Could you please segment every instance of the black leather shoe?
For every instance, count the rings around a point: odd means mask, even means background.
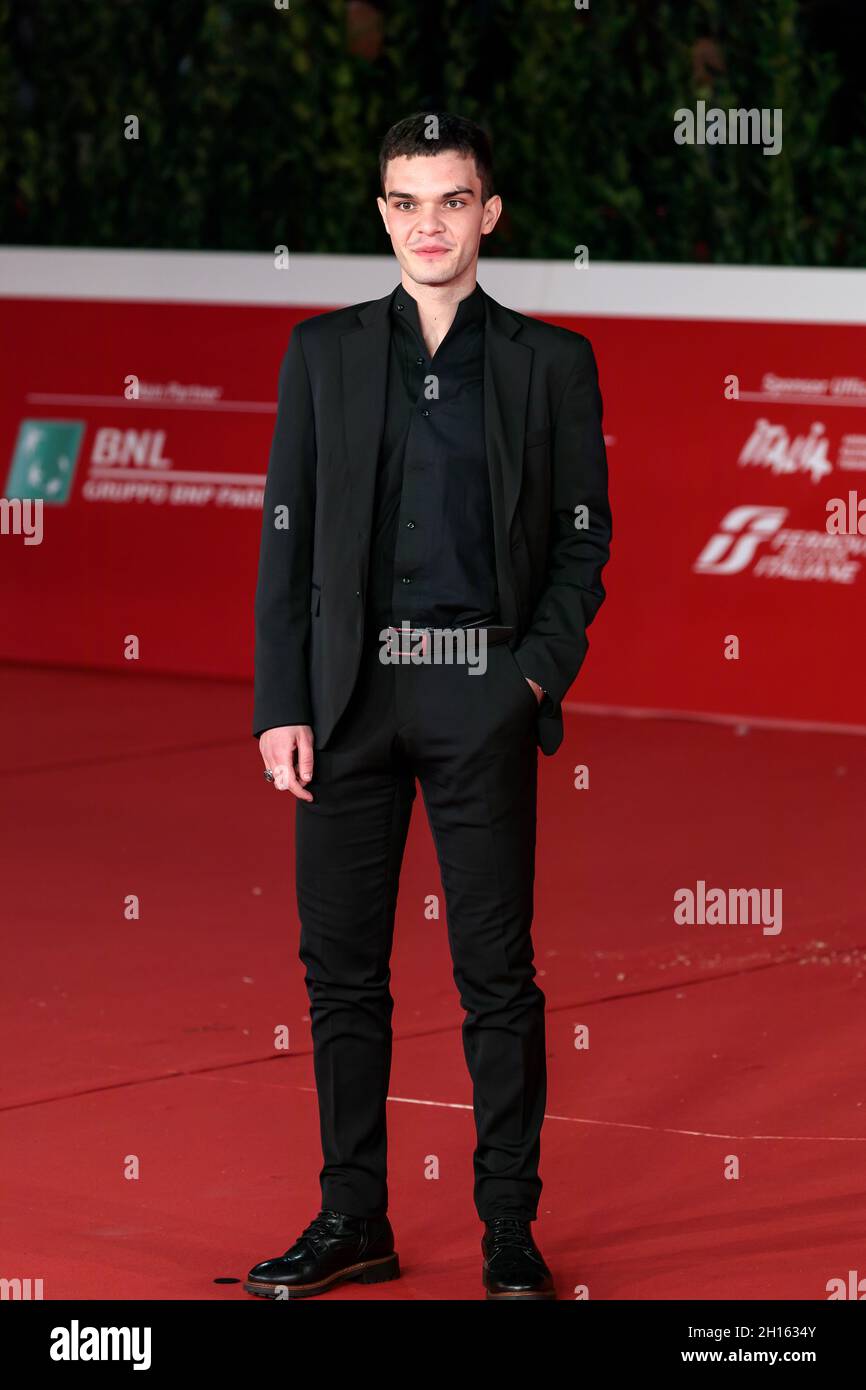
[[[487,1299],[520,1299],[547,1300],[556,1298],[552,1277],[532,1237],[529,1221],[515,1217],[503,1216],[493,1218],[485,1223],[486,1231],[481,1243],[483,1256],[483,1282],[487,1290]]]
[[[399,1276],[399,1262],[394,1247],[393,1232],[387,1217],[377,1219],[359,1218],[324,1208],[284,1255],[255,1265],[250,1271],[243,1288],[249,1293],[270,1298],[302,1298],[316,1295],[341,1282],[354,1281],[370,1284],[392,1280]]]

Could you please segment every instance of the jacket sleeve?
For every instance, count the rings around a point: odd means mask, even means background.
[[[294,328],[280,368],[277,417],[272,440],[264,498],[255,607],[255,648],[253,736],[257,738],[269,727],[312,723],[307,660],[309,634],[316,464],[315,429],[312,395],[299,324]]]
[[[552,510],[547,579],[524,637],[513,653],[521,670],[543,688],[556,711],[582,665],[589,646],[586,631],[606,596],[600,575],[609,558],[612,530],[608,491],[608,472],[602,425],[603,407],[594,352],[587,339],[580,337],[576,361],[567,380],[553,425],[552,466]]]

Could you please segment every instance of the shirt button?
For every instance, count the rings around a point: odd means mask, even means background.
[[[424,409],[421,413],[424,418],[429,417],[430,413],[430,411],[426,409]]]
[[[404,307],[403,303],[397,301],[396,305],[396,309],[400,311],[402,311]]]
[[[420,367],[424,365],[424,358],[420,357],[416,359],[416,366]]]
[[[404,585],[409,584],[411,583],[411,579],[408,577],[403,577],[401,581]]]
[[[415,529],[415,525],[414,521],[411,521],[411,520],[406,523],[407,529]]]

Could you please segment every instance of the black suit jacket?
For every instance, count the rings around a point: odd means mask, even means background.
[[[280,369],[278,409],[265,492],[255,612],[254,737],[271,726],[311,724],[317,748],[325,746],[352,693],[361,658],[375,485],[385,409],[389,342],[388,297],[313,317],[295,326]],[[537,717],[538,741],[543,753],[553,754],[563,738],[561,704],[589,649],[586,631],[606,596],[600,574],[609,557],[611,521],[601,399],[593,350],[583,335],[515,313],[485,294],[484,416],[493,512],[500,621],[517,629],[511,646],[519,666],[549,693]]]

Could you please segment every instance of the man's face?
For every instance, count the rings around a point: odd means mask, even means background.
[[[463,156],[454,150],[431,156],[400,156],[389,161],[386,168],[385,195],[377,200],[395,254],[401,267],[416,284],[443,285],[456,279],[476,261],[481,238],[492,230],[501,212],[501,200],[495,195],[482,205],[480,181],[473,156]]]

